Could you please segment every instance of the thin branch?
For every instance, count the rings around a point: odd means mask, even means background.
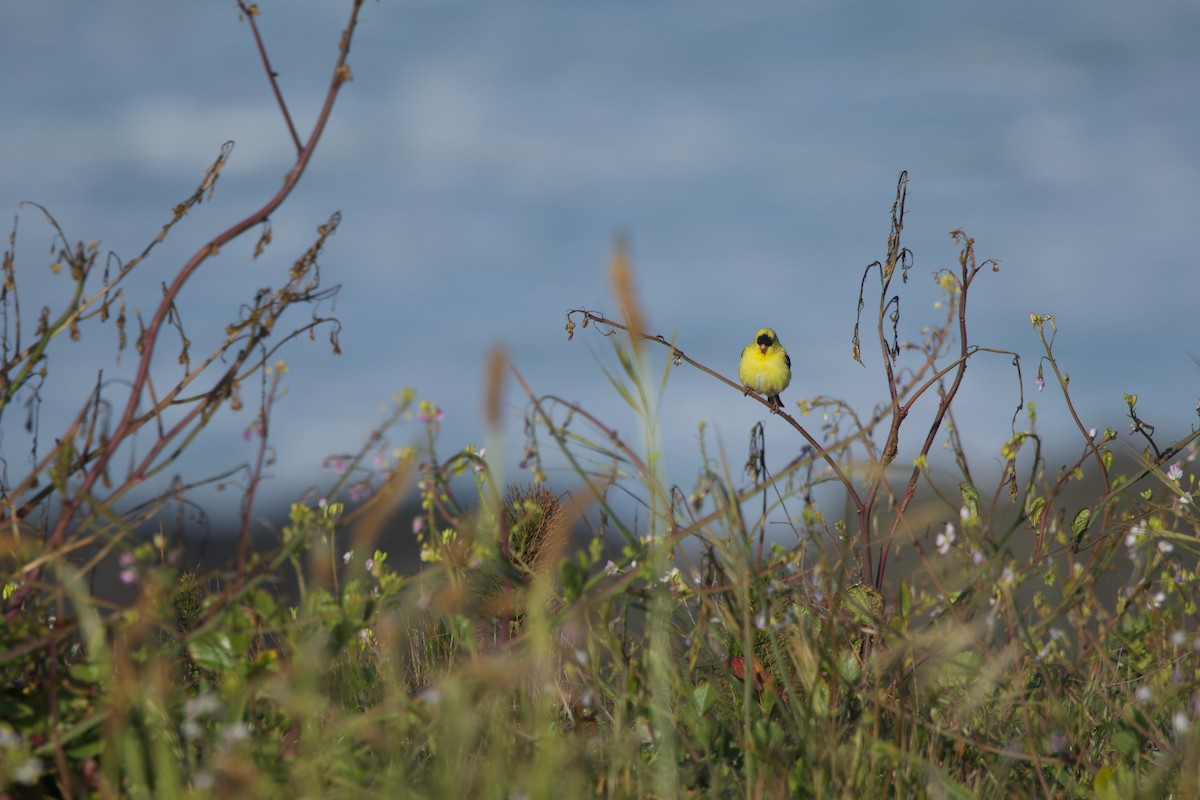
[[[249,482],[243,498],[242,518],[237,551],[237,573],[239,580],[244,580],[249,560],[251,536],[250,528],[254,503],[258,487],[261,481],[269,450],[269,433],[271,412],[279,393],[283,371],[276,369],[273,375],[270,388],[266,391],[262,401],[258,422],[255,431],[258,437],[258,448],[255,463],[250,473]]]
[[[243,0],[236,0],[239,7],[250,26],[270,84],[298,154],[302,154],[304,147],[293,123],[286,103],[282,95],[277,79],[278,75],[271,66],[268,54],[259,31],[256,20],[259,12],[257,5],[249,5]]]

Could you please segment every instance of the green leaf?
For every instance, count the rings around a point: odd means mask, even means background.
[[[1120,630],[1131,640],[1145,635],[1150,630],[1150,619],[1149,615],[1130,609],[1120,617]]]
[[[571,602],[582,596],[587,577],[585,569],[576,561],[569,559],[562,561],[560,567],[560,580],[564,597],[567,602]]]
[[[264,590],[258,588],[247,594],[246,599],[249,606],[263,618],[270,620],[276,620],[279,615],[279,607],[274,597]]]
[[[831,693],[827,682],[823,679],[818,679],[814,684],[811,691],[810,704],[813,714],[820,719],[829,716],[831,705]]]
[[[89,741],[76,747],[67,749],[66,752],[73,760],[79,760],[98,756],[106,750],[107,743],[104,739]]]
[[[899,583],[899,609],[901,618],[908,618],[911,610],[912,603],[911,590],[907,582],[901,579]]]
[[[82,683],[91,684],[98,684],[107,676],[108,670],[101,665],[87,662],[81,662],[70,666],[69,673],[73,679]]]
[[[844,604],[847,609],[851,611],[857,621],[866,624],[874,624],[882,617],[884,609],[884,601],[882,596],[873,586],[866,584],[857,584],[847,589]]]
[[[717,694],[714,688],[708,682],[703,682],[694,689],[692,697],[694,706],[698,717],[703,717],[715,702]]]
[[[1036,497],[1031,502],[1028,516],[1031,524],[1035,526],[1040,524],[1044,514],[1046,505],[1046,500],[1042,497]]]
[[[838,666],[839,675],[847,684],[855,684],[860,678],[862,674],[862,666],[860,661],[852,650],[843,650],[840,655]]]
[[[977,652],[968,650],[958,652],[948,660],[939,666],[936,675],[936,682],[939,687],[946,689],[964,688],[978,677],[982,669],[982,658]]]
[[[1078,542],[1089,527],[1091,512],[1091,508],[1083,508],[1077,512],[1072,522],[1071,527],[1075,537],[1075,541]]]
[[[1141,752],[1142,746],[1142,742],[1141,737],[1129,728],[1124,728],[1116,733],[1113,737],[1113,744],[1121,754],[1128,758],[1134,758]]]
[[[201,634],[189,641],[187,648],[190,656],[197,665],[204,669],[215,672],[223,672],[235,668],[239,662],[239,656],[235,651],[229,634],[219,630],[212,630]]]
[[[978,510],[979,494],[975,487],[969,482],[965,481],[959,485],[963,506],[967,508],[968,512],[968,519],[973,520],[978,519]]]
[[[32,707],[17,700],[11,693],[0,694],[0,718],[14,726],[22,724],[35,718],[35,713]]]

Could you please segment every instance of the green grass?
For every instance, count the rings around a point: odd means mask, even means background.
[[[1061,476],[1029,462],[1030,484],[988,506],[970,482],[913,512],[895,546],[917,553],[918,567],[875,586],[860,580],[854,524],[828,519],[805,499],[829,474],[811,452],[777,476],[739,477],[729,464],[711,461],[690,492],[661,482],[649,419],[643,448],[625,444],[599,421],[550,398],[531,395],[533,469],[551,460],[573,465],[578,490],[559,496],[542,485],[500,486],[473,448],[438,460],[436,409],[406,393],[391,420],[425,426],[427,447],[398,451],[373,493],[349,514],[341,502],[295,506],[280,550],[214,575],[182,574],[147,546],[127,548],[142,590],[133,606],[112,610],[96,603],[67,556],[54,556],[42,582],[10,618],[0,643],[0,783],[11,796],[246,797],[1073,797],[1194,796],[1200,777],[1194,707],[1200,684],[1196,618],[1198,529],[1194,503],[1196,438],[1181,446],[1170,473],[1150,462],[1130,476],[1111,475],[1086,525],[1051,493]],[[400,575],[373,546],[394,497],[415,482],[421,498],[423,569]],[[643,353],[616,339],[620,368],[609,374],[642,414],[654,413]],[[264,579],[290,568],[300,575],[294,604],[273,594]],[[37,551],[8,542],[11,585]],[[635,515],[609,503],[619,492],[636,501]],[[772,521],[787,520],[790,540],[765,533]],[[614,564],[601,532],[624,539]],[[570,532],[591,528],[590,542],[573,548]]]

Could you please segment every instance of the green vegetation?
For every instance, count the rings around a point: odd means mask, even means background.
[[[290,306],[323,300],[317,261],[335,215],[275,290],[261,291],[211,354],[193,363],[176,299],[186,279],[224,245],[266,220],[270,207],[212,239],[179,272],[137,333],[131,383],[97,382],[73,421],[45,441],[23,477],[8,463],[0,503],[0,791],[6,797],[897,797],[1193,797],[1200,793],[1199,517],[1194,504],[1199,433],[1164,445],[1127,395],[1130,431],[1146,449],[1131,467],[1118,471],[1115,430],[1087,430],[1073,411],[1068,379],[1054,353],[1054,318],[1033,314],[1031,342],[1041,347],[1031,387],[1021,357],[969,342],[966,300],[995,262],[976,262],[974,241],[957,230],[958,267],[935,274],[944,314],[911,343],[900,340],[898,275],[906,284],[912,255],[901,243],[908,176],[899,178],[885,258],[863,271],[853,356],[877,347],[888,396],[868,410],[825,396],[795,401],[753,428],[745,467],[712,455],[706,429],[698,435],[702,466],[690,488],[669,483],[659,444],[661,396],[673,370],[696,368],[711,378],[711,391],[741,394],[743,388],[648,329],[625,248],[615,250],[612,275],[620,319],[580,310],[568,314],[566,335],[605,334],[617,364],[606,376],[642,423],[634,442],[585,407],[539,392],[497,351],[488,368],[489,451],[442,444],[437,405],[406,390],[357,453],[337,458],[341,476],[322,501],[296,504],[273,552],[250,547],[251,506],[268,454],[269,417],[287,372],[274,355],[284,342],[333,322],[314,318],[283,338],[277,331]],[[252,433],[262,445],[248,481],[238,558],[210,575],[181,569],[171,513],[191,488],[179,484],[158,502],[128,508],[135,488],[163,471],[253,381],[263,388]],[[112,323],[126,347],[123,287],[141,258],[99,275],[96,246],[69,244],[59,231],[54,271],[66,266],[73,287],[62,309],[22,328],[14,251],[6,252],[0,418],[10,425],[17,402],[33,404],[60,341]],[[997,485],[981,485],[959,440],[954,405],[969,363],[986,357],[1013,364],[1013,433],[983,457],[1003,465]],[[528,400],[524,465],[533,482],[506,482],[499,473],[501,398],[514,380]],[[1048,384],[1065,400],[1067,426],[1078,433],[1078,458],[1059,467],[1047,461],[1032,397]],[[420,511],[401,515],[421,543],[421,568],[398,570],[379,542],[414,489]],[[149,384],[149,359],[171,330],[179,333],[179,378],[173,387]],[[94,597],[88,575],[107,563],[137,594],[128,605]],[[360,3],[341,43],[329,105],[348,75],[344,64]],[[289,192],[321,135],[323,114],[287,176]],[[225,152],[173,221],[212,192]],[[769,430],[772,448],[797,455],[772,475],[764,457]],[[932,480],[931,460],[958,471],[955,491]],[[393,447],[391,440],[416,427],[421,445]],[[548,488],[544,475],[555,468],[570,492]],[[275,578],[294,575],[295,593],[280,593]],[[900,462],[902,429],[912,460]]]

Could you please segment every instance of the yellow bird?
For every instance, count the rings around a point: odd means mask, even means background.
[[[755,339],[742,350],[738,374],[746,394],[753,390],[766,396],[773,411],[778,411],[781,406],[780,393],[788,387],[791,379],[791,360],[772,328],[763,328],[758,330]]]

